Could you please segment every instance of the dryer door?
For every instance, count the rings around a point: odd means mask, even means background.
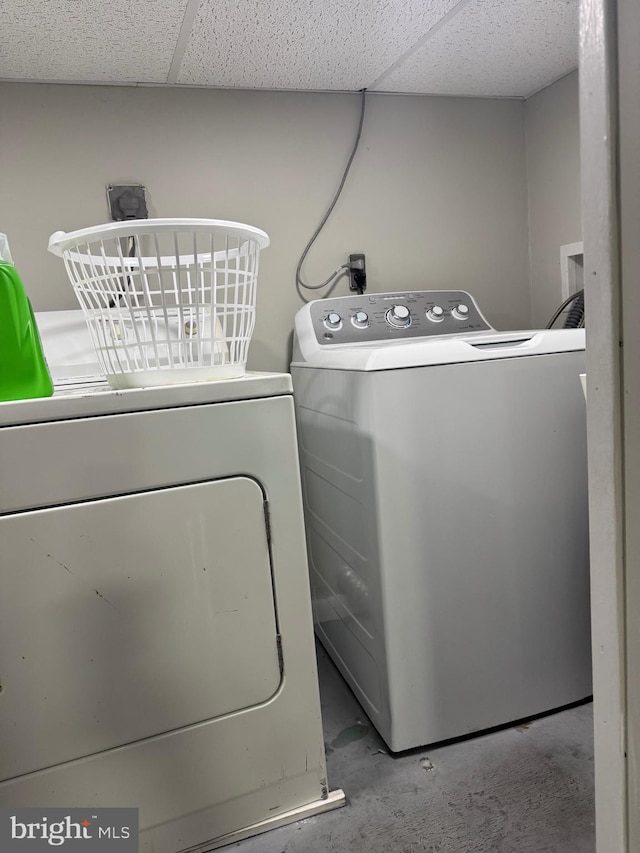
[[[281,682],[275,605],[262,488],[247,476],[220,480],[0,517],[0,575],[3,591],[0,600],[0,779],[6,779],[255,706],[273,696]]]

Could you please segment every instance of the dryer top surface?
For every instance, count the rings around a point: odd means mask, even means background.
[[[284,373],[248,372],[243,377],[207,382],[182,383],[154,387],[112,390],[100,371],[82,312],[78,310],[37,313],[36,319],[48,365],[56,388],[52,397],[5,402],[0,402],[0,427],[109,414],[113,414],[272,397],[292,393],[291,376]]]

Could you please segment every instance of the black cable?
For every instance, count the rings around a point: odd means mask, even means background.
[[[580,328],[584,323],[585,306],[584,305],[584,293],[582,290],[578,297],[572,304],[564,323],[564,328]]]
[[[131,290],[131,279],[129,275],[125,275],[119,282],[120,284],[117,303],[113,297],[109,297],[108,306],[110,308],[115,308],[116,304],[122,304],[124,295]],[[132,235],[127,238],[127,253],[126,257],[130,258],[134,258],[136,254],[135,236]]]
[[[564,301],[556,311],[545,328],[550,329],[564,309],[572,302],[580,297],[584,292],[582,289],[569,297]]]
[[[364,122],[366,89],[361,89],[361,109],[359,123],[354,144],[337,191],[331,203],[322,220],[306,246],[301,256],[296,269],[296,285],[299,291],[300,287],[310,290],[317,290],[331,283],[335,283],[341,276],[345,275],[349,265],[340,265],[323,283],[316,285],[306,284],[301,277],[301,269],[307,254],[329,218],[340,196],[359,146]]]

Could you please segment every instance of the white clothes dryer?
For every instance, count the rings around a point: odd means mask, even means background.
[[[318,635],[389,747],[398,751],[468,734],[525,718],[584,699],[591,693],[586,436],[586,417],[579,376],[584,370],[584,330],[495,332],[469,294],[460,290],[342,296],[308,303],[296,315],[292,370],[299,436],[315,624]]]
[[[343,804],[344,794],[328,790],[317,678],[290,376],[283,374],[248,374],[241,379],[120,391],[110,390],[98,370],[80,311],[36,315],[57,389],[52,398],[0,404],[0,683],[0,806],[7,807],[131,806],[139,808],[141,853],[163,853],[212,848]]]

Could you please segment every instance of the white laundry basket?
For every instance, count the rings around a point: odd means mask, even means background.
[[[57,232],[50,237],[49,250],[64,260],[67,273],[84,313],[99,360],[110,385],[115,389],[240,377],[245,373],[249,343],[255,326],[256,289],[260,250],[269,246],[269,236],[257,228],[229,221],[200,219],[149,219],[106,224],[69,233]]]

